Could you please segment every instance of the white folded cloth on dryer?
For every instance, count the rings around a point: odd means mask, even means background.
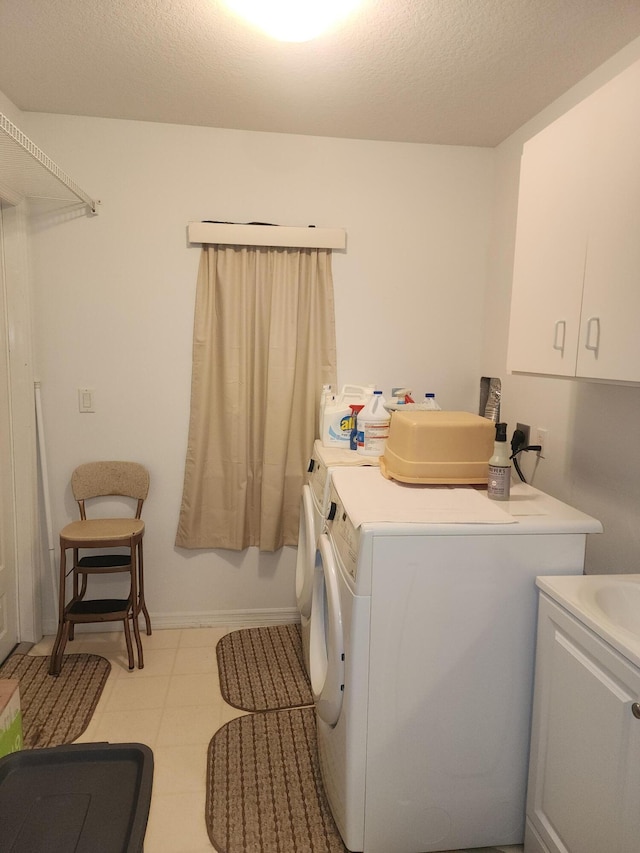
[[[345,467],[333,471],[333,483],[353,524],[357,527],[366,522],[422,523],[443,524],[514,524],[517,520],[498,503],[487,499],[486,491],[470,486],[416,485],[385,479],[378,468],[361,468]]]

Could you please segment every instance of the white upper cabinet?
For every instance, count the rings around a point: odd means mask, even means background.
[[[509,344],[508,367],[510,371],[627,382],[640,382],[640,335],[637,328],[640,315],[640,61],[556,121],[525,144],[522,158]]]
[[[509,347],[509,369],[517,371],[530,371],[572,377],[575,373],[587,237],[587,192],[584,179],[588,158],[587,144],[590,137],[589,113],[583,102],[528,142],[524,148],[521,169]]]
[[[640,62],[596,93],[593,101],[595,125],[594,130],[592,168],[590,176],[591,202],[577,367],[577,376],[640,382]]]

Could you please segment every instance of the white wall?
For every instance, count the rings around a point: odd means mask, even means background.
[[[419,394],[432,389],[448,408],[477,410],[483,303],[493,196],[493,150],[328,139],[40,114],[24,114],[23,129],[87,191],[103,200],[99,216],[42,213],[33,219],[32,256],[36,298],[36,360],[42,391],[56,530],[75,514],[67,479],[75,465],[90,458],[137,458],[149,467],[153,486],[145,509],[148,603],[158,625],[205,623],[274,612],[278,618],[293,614],[295,549],[280,553],[186,552],[173,546],[181,493],[189,409],[191,342],[195,281],[200,249],[186,245],[186,222],[205,218],[343,226],[348,232],[348,250],[334,254],[339,382],[375,382],[387,393],[393,385],[410,385]],[[77,388],[95,388],[96,414],[78,414]]]
[[[636,442],[640,420],[640,388],[546,378],[506,375],[507,332],[515,236],[520,155],[523,142],[640,57],[640,40],[636,40],[513,135],[496,149],[496,187],[495,226],[491,241],[487,294],[487,325],[482,364],[484,373],[503,376],[503,400],[502,415],[513,427],[517,421],[549,429],[546,459],[535,465],[534,455],[524,459],[523,470],[535,485],[593,515],[602,521],[605,531],[603,535],[589,537],[587,552],[587,573],[640,572],[640,451]]]

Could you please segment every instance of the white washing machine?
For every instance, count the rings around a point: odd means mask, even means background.
[[[309,674],[309,642],[311,610],[315,571],[319,564],[316,555],[318,538],[323,531],[329,504],[329,490],[332,470],[337,467],[379,466],[379,459],[363,456],[354,451],[338,448],[327,448],[317,439],[314,444],[313,453],[309,463],[307,481],[302,490],[295,582],[297,607],[300,613],[303,652],[306,669]]]
[[[319,539],[319,561],[310,627],[311,679],[316,706],[319,759],[325,789],[336,823],[348,850],[369,853],[413,853],[522,843],[524,820],[536,618],[536,575],[582,574],[587,533],[601,532],[601,523],[525,484],[514,485],[509,503],[489,502],[486,491],[471,487],[454,488],[409,486],[384,479],[376,468],[334,470],[330,487],[333,519]]]

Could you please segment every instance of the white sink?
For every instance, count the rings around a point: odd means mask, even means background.
[[[628,581],[619,580],[612,582],[604,583],[594,591],[593,599],[596,607],[600,609],[605,618],[627,631],[631,632],[640,637],[640,585]]]
[[[620,575],[599,575],[539,577],[536,583],[541,589],[629,659],[633,663],[640,667],[640,574],[624,574]]]

